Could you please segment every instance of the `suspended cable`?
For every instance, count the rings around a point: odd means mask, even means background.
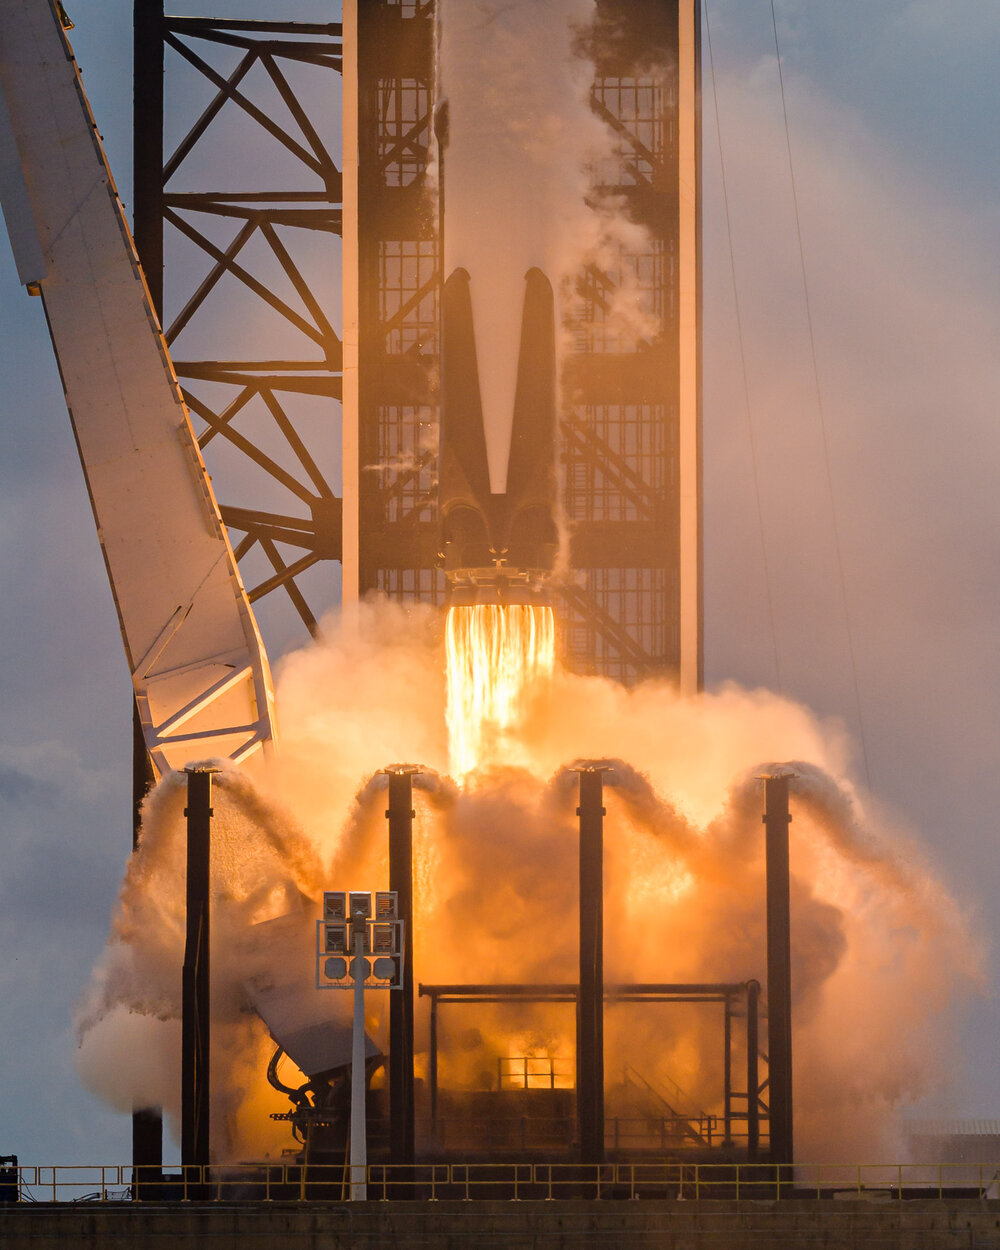
[[[728,243],[731,277],[745,405],[746,420],[750,450],[756,511],[762,558],[767,608],[772,646],[776,688],[781,694],[782,685],[769,564],[767,553],[759,477],[756,438],[753,425],[741,312],[736,273],[735,258],[717,88],[709,15],[709,0],[703,0],[715,116],[717,140]]]
[[[823,453],[826,483],[831,515],[835,553],[846,633],[867,789],[872,789],[869,759],[846,584],[839,525],[830,460],[827,430],[818,365],[802,234],[782,68],[777,29],[774,0],[770,0],[772,27],[777,64],[789,171],[807,324],[810,345],[812,368]]]

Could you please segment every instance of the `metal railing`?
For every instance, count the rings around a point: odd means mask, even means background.
[[[434,1143],[441,1151],[448,1149],[453,1153],[501,1150],[543,1152],[557,1143],[569,1148],[577,1137],[576,1117],[496,1116],[439,1115],[435,1124]],[[704,1117],[647,1115],[630,1117],[610,1116],[605,1118],[605,1143],[608,1150],[630,1149],[652,1151],[665,1155],[681,1147],[693,1137],[708,1147],[719,1141],[718,1117],[710,1115]]]
[[[401,1165],[371,1164],[365,1170],[369,1200],[419,1199],[424,1200],[624,1199],[657,1198],[709,1199],[856,1198],[891,1201],[915,1198],[1000,1197],[1000,1163],[801,1165],[660,1162],[566,1163],[422,1163]],[[173,1166],[158,1169],[116,1165],[36,1165],[17,1168],[16,1195],[21,1202],[194,1202],[343,1201],[350,1191],[351,1167],[340,1165],[301,1165],[288,1161],[255,1165]],[[7,1202],[14,1199],[12,1170],[4,1175]]]
[[[575,1059],[566,1059],[544,1056],[514,1056],[497,1058],[498,1079],[497,1086],[498,1090],[574,1089],[576,1066]]]

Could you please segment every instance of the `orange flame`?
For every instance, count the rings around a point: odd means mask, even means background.
[[[446,621],[447,673],[447,709],[452,775],[463,780],[474,768],[494,763],[524,763],[516,734],[530,703],[550,680],[555,665],[555,627],[553,610],[549,607],[522,605],[478,605],[449,608]]]

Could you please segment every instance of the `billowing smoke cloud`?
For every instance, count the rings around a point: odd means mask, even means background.
[[[218,1153],[240,1159],[290,1144],[266,1112],[282,1108],[263,1081],[270,1043],[250,1007],[246,984],[267,967],[268,951],[255,938],[254,924],[288,912],[314,922],[322,889],[387,887],[384,765],[407,761],[426,766],[416,785],[415,976],[420,983],[576,980],[576,757],[614,759],[606,793],[605,975],[609,981],[765,981],[762,771],[772,760],[791,761],[793,978],[798,1146],[801,1159],[844,1158],[889,1142],[892,1108],[922,1095],[942,1071],[940,1023],[978,978],[977,955],[953,901],[922,865],[913,846],[883,821],[873,823],[845,775],[841,733],[777,695],[735,688],[686,700],[656,681],[628,690],[604,680],[558,673],[551,690],[526,711],[523,736],[530,767],[483,769],[460,788],[445,777],[443,646],[431,612],[367,603],[347,626],[326,622],[327,641],[290,656],[279,673],[278,708],[284,731],[281,754],[254,779],[224,771],[216,781],[213,864]],[[88,1084],[124,1110],[149,1102],[178,1108],[179,996],[183,941],[183,778],[163,781],[147,803],[141,849],[129,867],[110,943],[79,1012],[80,1068]],[[607,1022],[609,1112],[620,1108],[626,1064],[655,1086],[683,1089],[691,1106],[718,1113],[722,1081],[719,1019],[706,1006],[611,1006]],[[572,1073],[573,1025],[570,1009],[551,1006],[453,1013],[442,1033],[441,1085],[466,1091],[496,1080],[498,1059],[528,1054],[551,1057],[563,1073]],[[385,994],[368,995],[369,1030],[385,1044]],[[421,1003],[417,1024],[418,1069],[426,1072],[427,1016]],[[281,975],[311,985],[313,970],[307,958]]]

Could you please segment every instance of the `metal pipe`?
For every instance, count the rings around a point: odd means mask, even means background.
[[[352,924],[352,972],[354,980],[353,998],[352,1085],[350,1128],[350,1196],[352,1201],[364,1201],[367,1197],[367,1133],[364,986],[367,973],[365,954],[365,925],[363,919],[360,924]]]
[[[765,776],[765,804],[767,903],[767,980],[770,1132],[770,1162],[782,1164],[793,1163],[790,904],[789,847],[789,773]]]
[[[599,767],[584,767],[579,772],[579,870],[580,980],[578,1010],[577,1073],[577,1111],[580,1158],[584,1163],[599,1163],[604,1161],[603,913],[603,770]]]
[[[430,1051],[429,1064],[430,1108],[432,1137],[436,1142],[437,1132],[438,1098],[438,1001],[436,995],[432,995],[430,1013]]]
[[[412,779],[415,769],[409,766],[388,768],[388,798],[389,888],[397,894],[398,917],[404,922],[403,936],[404,940],[401,987],[390,992],[389,1033],[390,1155],[392,1164],[413,1163],[415,1147],[413,985],[412,834],[414,811],[412,805]]]
[[[619,985],[611,984],[605,986],[605,1000],[644,998],[676,998],[688,1001],[697,996],[699,1001],[723,1001],[725,997],[744,993],[744,983],[624,983]],[[556,995],[570,1002],[577,996],[578,986],[572,983],[540,983],[476,983],[419,985],[418,992],[421,996],[427,995],[464,997],[479,994],[495,994],[498,1000],[519,997],[529,997],[534,1001],[542,1001],[541,997]]]
[[[724,1002],[724,1036],[723,1040],[724,1056],[724,1089],[723,1093],[724,1103],[724,1145],[729,1145],[731,1141],[732,1074],[731,1068],[732,1060],[732,1022],[731,1001],[728,996]]]
[[[747,1109],[748,1160],[753,1163],[758,1158],[760,1129],[759,1076],[759,1002],[760,984],[755,980],[751,980],[746,983],[747,1005],[746,1047],[747,1073]]]
[[[134,1107],[132,1115],[132,1149],[133,1191],[137,1200],[152,1200],[159,1197],[159,1185],[162,1175],[163,1150],[162,1143],[162,1115],[159,1107]],[[141,805],[155,781],[151,760],[145,745],[137,704],[133,696],[132,852],[138,847],[141,828]]]
[[[186,887],[187,928],[182,983],[182,1125],[181,1160],[183,1165],[204,1167],[209,1164],[210,1137],[210,849],[212,769],[188,769],[187,774],[187,854]]]

